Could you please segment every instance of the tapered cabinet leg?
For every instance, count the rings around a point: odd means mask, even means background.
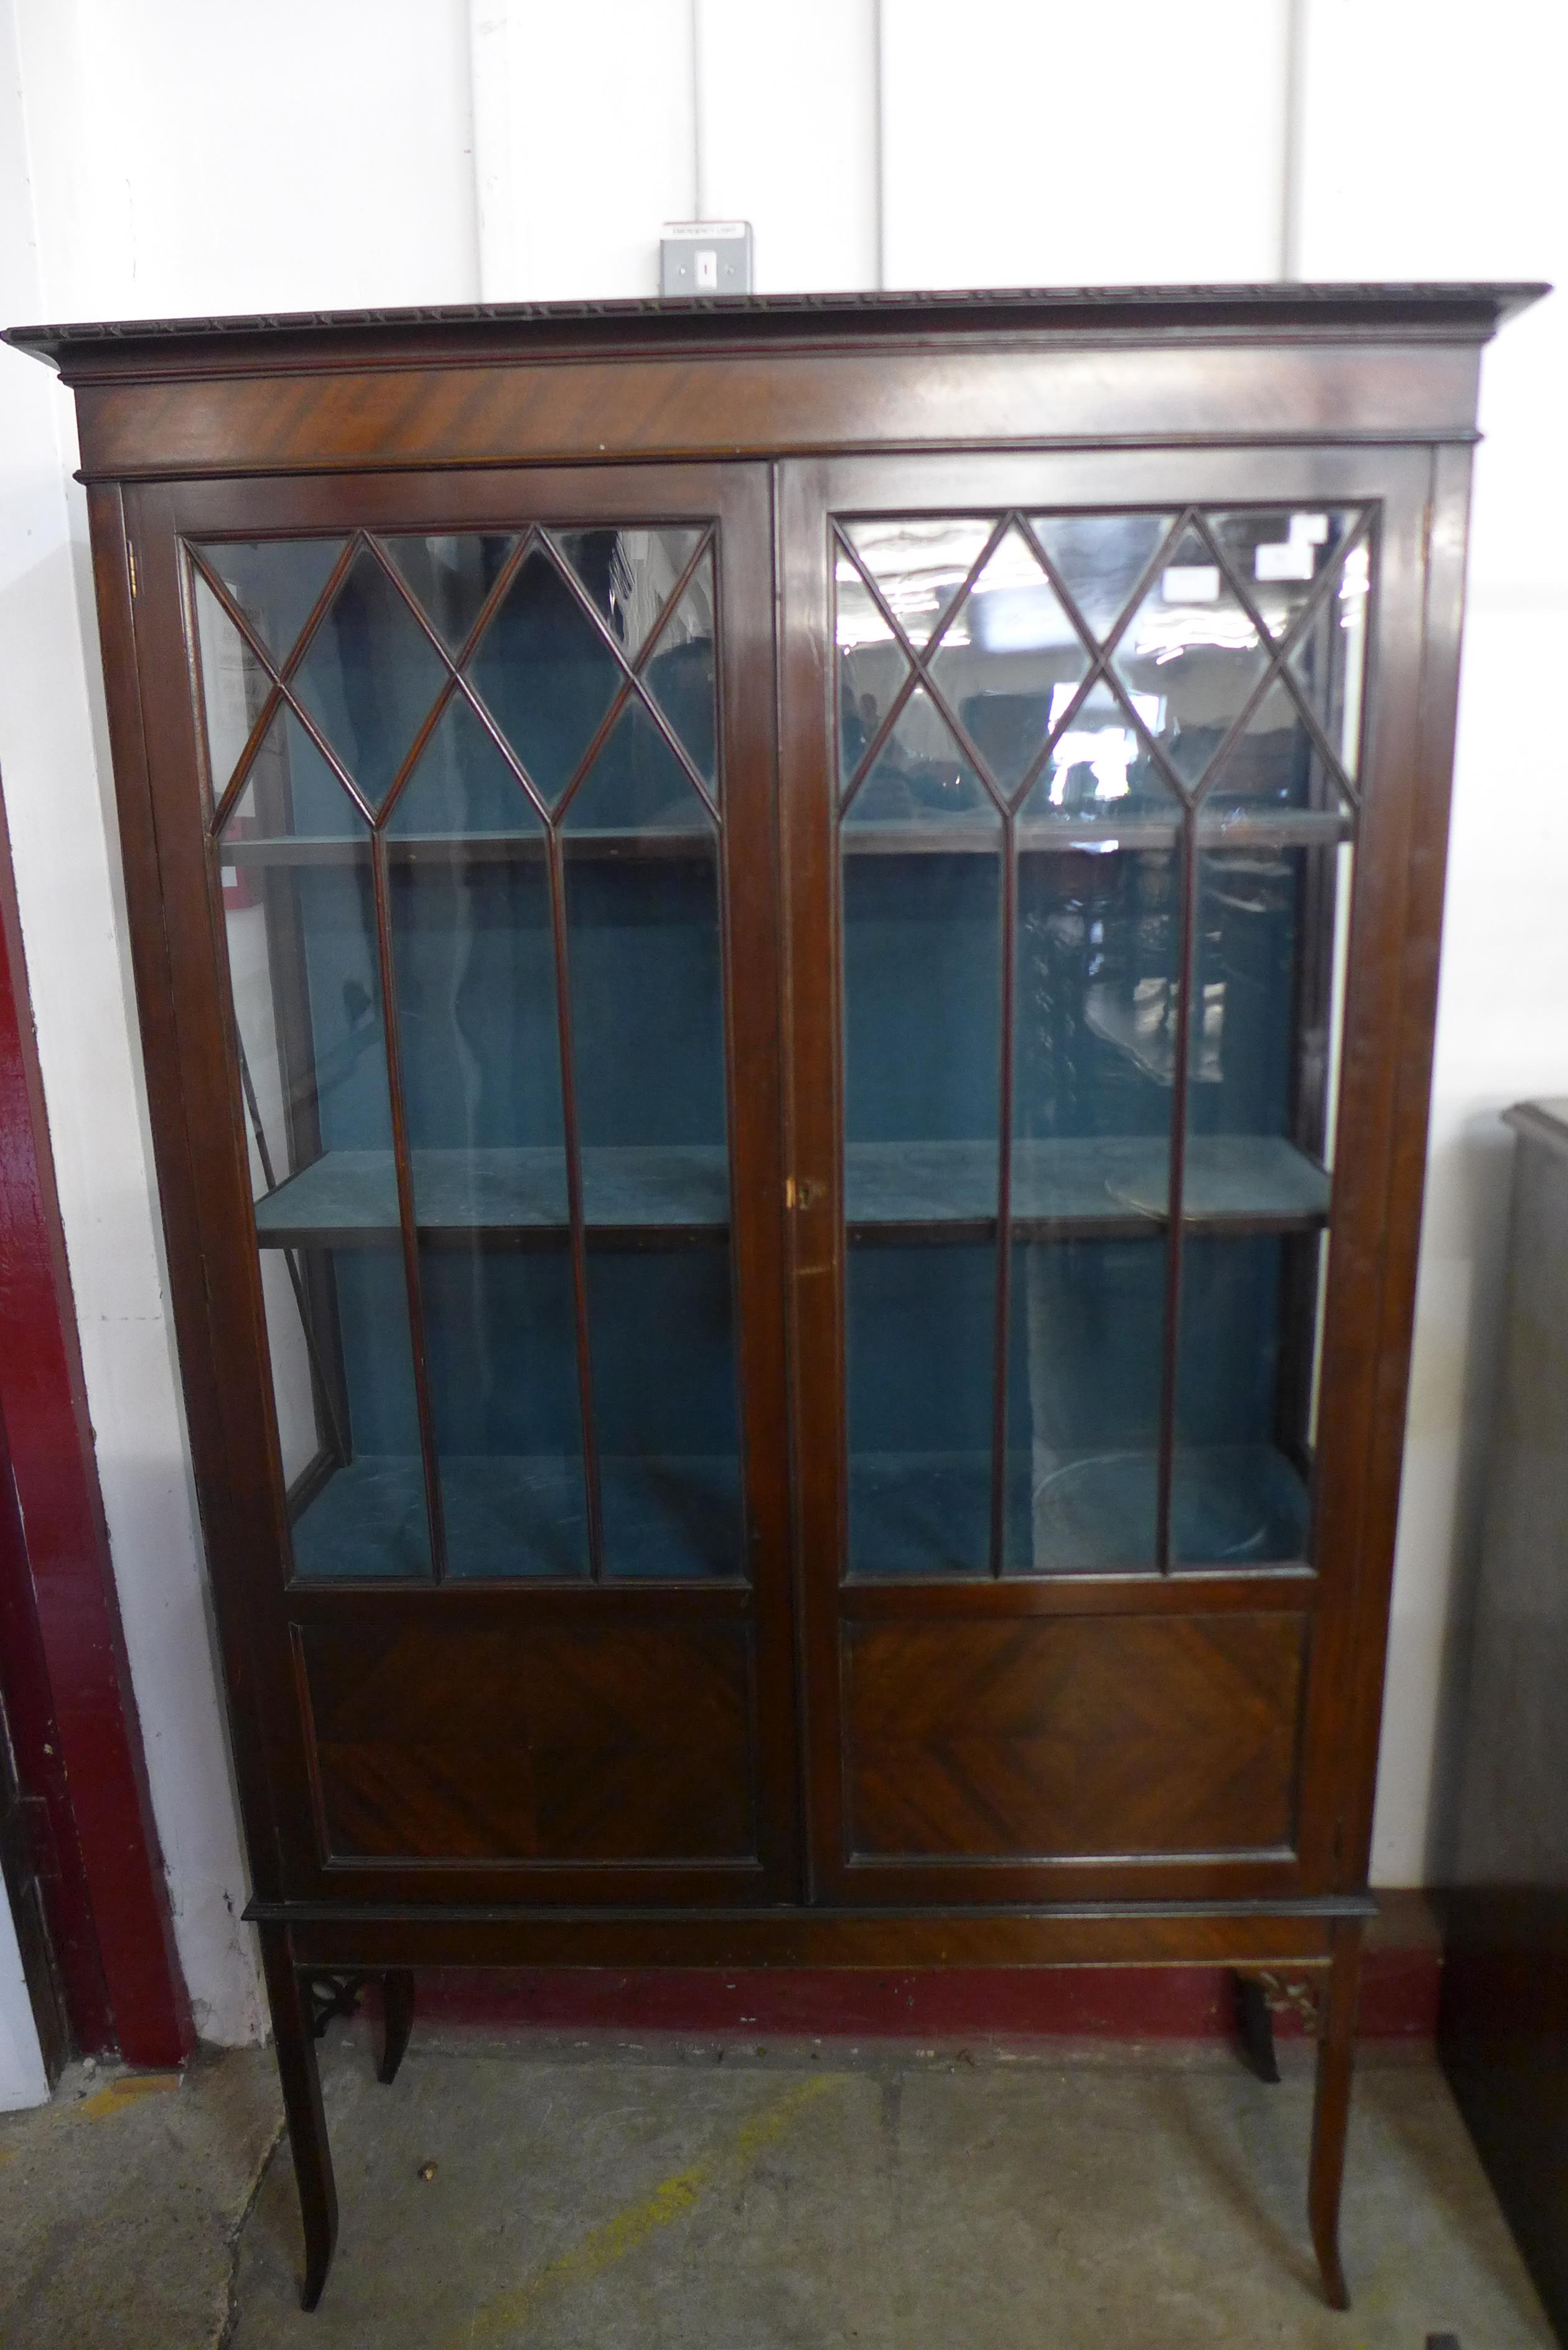
[[[1280,2080],[1272,2022],[1265,1987],[1259,1978],[1238,1972],[1231,1977],[1237,2033],[1246,2063],[1261,2082],[1276,2085]]]
[[[301,2305],[306,2311],[315,2309],[326,2282],[336,2242],[337,2225],[337,2199],[322,2100],[316,2044],[305,1984],[294,1963],[286,1927],[265,1924],[260,1929],[264,1966],[286,2121],[301,2210],[306,2254]]]
[[[414,1977],[409,1970],[393,1970],[381,1973],[383,2036],[377,2077],[383,2085],[393,2082],[407,2047],[412,2025],[414,2004]]]
[[[1354,2058],[1355,2021],[1364,1929],[1359,1919],[1336,1922],[1321,2017],[1309,2184],[1309,2213],[1313,2241],[1327,2303],[1335,2310],[1345,2310],[1350,2304],[1339,2253],[1339,2219]]]

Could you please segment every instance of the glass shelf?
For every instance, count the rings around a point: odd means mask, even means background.
[[[1134,1237],[1168,1222],[1168,1145],[1157,1136],[1020,1142],[1012,1154],[1012,1222],[1019,1237],[1080,1236]],[[846,1154],[846,1219],[852,1239],[984,1236],[995,1227],[998,1153],[992,1143],[851,1143]],[[468,1242],[478,1236],[565,1244],[569,1230],[563,1156],[559,1149],[415,1149],[410,1155],[418,1230],[422,1241]],[[597,1237],[678,1241],[723,1238],[729,1222],[727,1154],[718,1145],[585,1149],[583,1159],[584,1223]],[[1329,1210],[1329,1178],[1316,1163],[1276,1136],[1205,1136],[1188,1144],[1183,1224],[1240,1231],[1304,1231],[1323,1224]],[[257,1236],[264,1247],[337,1247],[385,1238],[399,1227],[392,1152],[332,1149],[256,1202]]]
[[[446,1454],[440,1464],[448,1576],[461,1580],[583,1580],[587,1560],[584,1471],[579,1455]],[[713,1563],[739,1560],[740,1480],[734,1456],[601,1456],[598,1465],[607,1561],[614,1579],[725,1579]],[[296,1575],[307,1581],[428,1577],[423,1468],[419,1455],[360,1455],[327,1476],[299,1510],[292,1528]]]
[[[1351,837],[1351,820],[1339,809],[1227,809],[1199,819],[1199,839],[1205,847],[1314,847]],[[1014,829],[1020,855],[1113,852],[1172,847],[1179,833],[1175,816],[1138,815],[1120,824],[1107,817],[1049,822],[1022,817]],[[851,857],[995,854],[994,830],[954,817],[924,824],[865,821],[845,828],[844,851]],[[393,865],[543,862],[546,849],[539,835],[499,831],[455,836],[387,834],[387,855]],[[566,858],[700,858],[711,853],[711,837],[686,826],[665,828],[582,828],[562,841]],[[247,837],[225,838],[222,860],[235,867],[288,867],[351,862],[363,846],[359,837]]]
[[[1119,823],[1112,818],[1040,820],[1023,816],[1014,824],[1014,846],[1020,855],[1111,854],[1118,850],[1170,849],[1179,837],[1179,822],[1175,816],[1139,814]],[[1198,837],[1202,847],[1317,847],[1351,837],[1350,818],[1338,809],[1259,807],[1199,813]],[[925,855],[996,855],[998,838],[993,826],[954,817],[929,822],[864,819],[843,827],[842,843],[846,857]]]
[[[1153,1514],[1159,1459],[1152,1450],[1120,1449],[1008,1453],[1004,1575],[1147,1572],[1147,1527]],[[988,1523],[992,1471],[989,1452],[852,1454],[848,1469],[851,1552],[858,1579],[986,1575],[987,1560],[975,1553],[975,1532]],[[1309,1503],[1305,1482],[1282,1453],[1265,1444],[1185,1449],[1176,1461],[1171,1503],[1173,1555],[1185,1569],[1285,1564],[1305,1558]]]
[[[544,863],[547,849],[541,835],[499,831],[459,836],[385,834],[388,860],[394,865],[463,865],[499,862]],[[664,828],[582,827],[561,839],[565,859],[712,859],[712,836],[682,824]],[[223,866],[265,868],[352,864],[363,852],[363,837],[225,837],[221,857]]]

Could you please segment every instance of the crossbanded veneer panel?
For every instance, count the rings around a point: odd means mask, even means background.
[[[1007,1858],[1276,1851],[1293,1842],[1298,1703],[1305,1633],[1302,1617],[1274,1614],[877,1622],[846,1629],[843,1665],[847,1724],[846,1836],[850,1854],[870,1857]]]
[[[743,1625],[580,1627],[524,1622],[504,1627],[296,1627],[307,1701],[320,1813],[328,1858],[587,1862],[752,1859],[756,1852],[750,1630]]]

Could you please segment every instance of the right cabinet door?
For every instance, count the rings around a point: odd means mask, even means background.
[[[1323,1442],[1345,1055],[1383,543],[1418,529],[1426,463],[1231,455],[857,461],[791,470],[785,500],[784,815],[794,925],[795,1302],[814,1748],[813,1860],[817,1891],[890,1899],[1301,1888],[1315,1620],[1352,1597],[1323,1552],[1327,1484],[1355,1474],[1353,1431],[1335,1462]]]

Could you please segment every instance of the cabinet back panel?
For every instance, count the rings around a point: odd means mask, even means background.
[[[843,1658],[847,1730],[846,1846],[857,1856],[994,1858],[1275,1851],[1293,1841],[1298,1700],[1303,1659],[1304,1619],[1279,1614],[878,1623],[846,1628]]]
[[[362,1621],[348,1629],[296,1626],[324,1856],[333,1859],[589,1862],[748,1859],[756,1856],[751,1638],[746,1626],[576,1627],[547,1623],[374,1629]]]

